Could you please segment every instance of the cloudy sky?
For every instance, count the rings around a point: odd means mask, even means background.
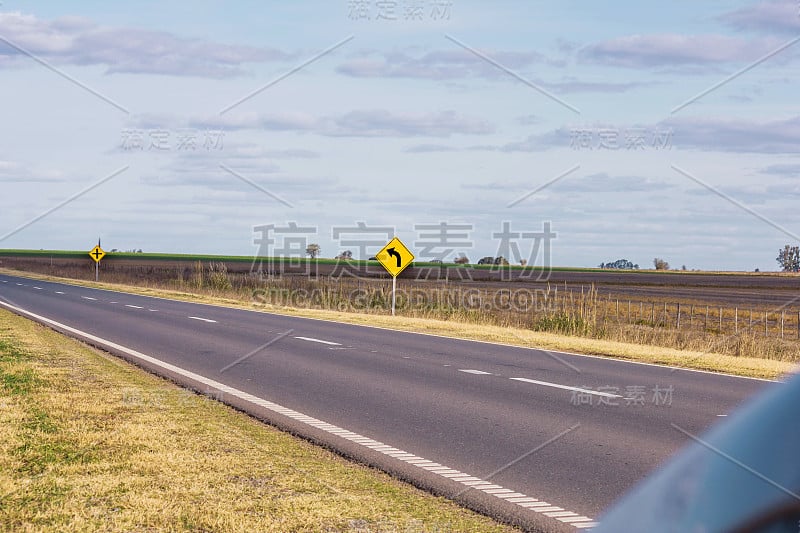
[[[292,222],[305,231],[289,236],[319,243],[326,258],[350,247],[359,256],[359,243],[385,240],[385,233],[340,228],[392,228],[417,253],[435,241],[421,225],[452,224],[452,244],[425,253],[464,253],[472,259],[498,253],[498,233],[508,221],[521,257],[530,255],[533,240],[523,235],[538,232],[549,222],[554,233],[551,262],[560,266],[592,266],[622,257],[648,267],[656,256],[691,269],[775,270],[777,249],[800,240],[800,103],[797,98],[800,67],[800,10],[797,1],[613,2],[613,6],[583,1],[544,2],[435,0],[280,2],[66,2],[4,0],[0,6],[0,236],[1,248],[88,249],[102,236],[104,247],[162,252],[252,255],[258,251],[256,227],[275,224],[275,247],[292,245],[280,228]]]

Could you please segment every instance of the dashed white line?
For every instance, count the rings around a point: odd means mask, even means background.
[[[137,309],[143,309],[143,307],[142,306],[138,306],[129,304],[125,304],[125,308],[126,307]]]
[[[459,372],[467,373],[471,374],[480,375],[492,375],[492,373],[479,370],[471,369],[458,369]]]
[[[498,485],[431,461],[339,427],[253,395],[145,354],[17,307],[0,301],[0,305],[24,315],[105,346],[222,392],[226,395],[234,397],[342,438],[362,445],[386,456],[394,458],[426,470],[433,474],[491,495],[495,489],[506,489],[492,495],[500,500],[505,501],[514,496],[516,506],[538,513],[554,513],[550,518],[580,529],[595,527],[597,523],[588,517],[578,515],[547,502],[512,491]],[[463,478],[459,482],[456,478]],[[204,320],[198,317],[189,317]],[[562,514],[569,512],[568,516]]]
[[[336,342],[329,341],[313,338],[300,336],[296,336],[295,339],[303,340],[328,345],[337,346],[341,346],[341,344]]]
[[[98,300],[96,298],[85,296],[80,297],[83,299],[94,301]]]
[[[725,414],[718,414],[715,416],[720,417],[726,417],[729,415]]]
[[[65,293],[61,291],[55,291],[56,294],[64,295]]]
[[[42,290],[42,288],[40,287],[34,286],[33,288],[36,290]]]
[[[156,312],[159,310],[155,309],[148,309],[148,311],[152,312]]]
[[[24,285],[20,283],[16,283],[17,286],[22,286]]]
[[[187,318],[210,323],[216,323],[217,321],[215,320],[199,317],[194,316],[190,316]]]
[[[556,388],[574,391],[599,396],[614,398],[622,398],[622,396],[620,395],[576,387],[567,386],[554,383],[535,380],[524,378],[508,378],[512,380],[535,384]]]

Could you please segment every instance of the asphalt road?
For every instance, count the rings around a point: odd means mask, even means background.
[[[689,438],[672,424],[694,435],[702,432],[760,389],[775,385],[770,382],[598,358],[462,340],[161,299],[0,275],[0,305],[89,342],[199,391],[217,392],[220,399],[268,422],[485,513],[535,531],[569,531],[590,526],[603,509],[684,444]]]

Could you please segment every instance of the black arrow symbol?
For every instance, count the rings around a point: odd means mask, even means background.
[[[396,267],[399,268],[401,267],[401,261],[402,263],[401,255],[396,251],[394,247],[387,248],[387,250],[388,256],[394,256],[396,259]]]

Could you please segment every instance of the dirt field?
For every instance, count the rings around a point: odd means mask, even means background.
[[[667,272],[646,271],[626,272],[595,270],[554,270],[548,273],[516,269],[500,272],[485,268],[463,267],[412,267],[401,273],[400,279],[453,284],[484,290],[495,290],[512,286],[545,289],[549,286],[579,293],[593,287],[600,296],[625,300],[723,306],[762,310],[781,308],[791,311],[800,310],[800,275],[777,273],[706,273],[671,271]],[[313,263],[304,260],[296,264],[263,262],[243,258],[237,261],[222,261],[229,276],[244,275],[260,270],[265,276],[356,276],[368,279],[389,279],[382,267],[376,264],[348,263]],[[181,273],[188,280],[196,261],[183,260],[115,258],[111,253],[101,263],[101,275],[123,274],[155,281],[174,278]],[[94,265],[90,259],[52,256],[18,257],[0,255],[0,267],[90,280],[94,278]]]

